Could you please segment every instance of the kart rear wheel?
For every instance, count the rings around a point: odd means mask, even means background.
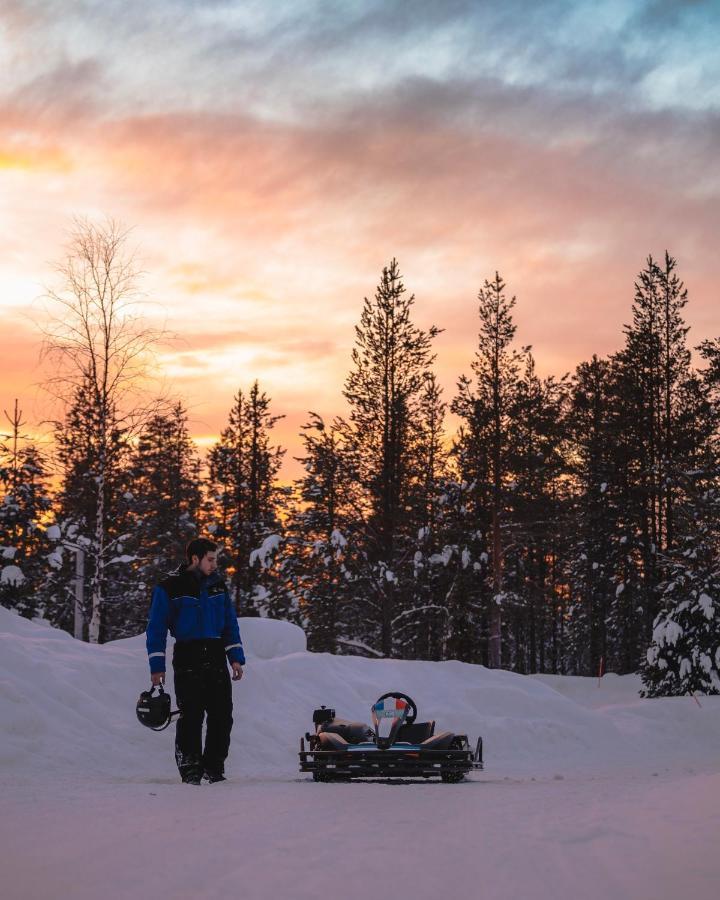
[[[461,772],[450,770],[441,771],[441,779],[443,783],[447,783],[451,784],[455,783],[459,783],[464,780],[465,774]]]
[[[314,782],[330,783],[347,782],[351,781],[351,776],[342,773],[328,772],[320,770],[313,770],[312,775]]]
[[[441,767],[441,781],[444,783],[459,783],[463,781],[465,777],[465,773],[454,768],[448,767]],[[461,737],[455,737],[450,744],[450,750],[462,750],[466,747]]]

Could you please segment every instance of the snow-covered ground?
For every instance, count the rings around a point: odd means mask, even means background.
[[[527,677],[465,664],[363,659],[306,653],[303,632],[284,622],[240,620],[248,656],[245,679],[234,686],[235,720],[227,783],[197,787],[179,785],[172,757],[173,728],[158,735],[141,728],[134,716],[135,700],[148,681],[142,636],[97,647],[78,643],[67,635],[0,609],[0,895],[6,900],[39,898],[238,897],[255,900],[333,896],[354,900],[369,896],[557,900],[663,900],[678,897],[707,900],[720,897],[720,697],[640,700],[637,678],[608,675],[601,680],[548,676]],[[297,772],[298,737],[311,727],[311,709],[324,702],[346,717],[368,721],[371,701],[387,690],[401,690],[415,698],[422,718],[435,718],[441,727],[484,736],[486,769],[458,785],[373,783],[317,784]]]

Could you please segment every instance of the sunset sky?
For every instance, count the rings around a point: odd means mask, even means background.
[[[190,410],[192,431],[202,445],[218,435],[236,390],[257,379],[286,417],[277,432],[290,457],[301,451],[297,431],[310,409],[328,416],[344,411],[341,393],[363,297],[372,294],[383,266],[397,256],[408,290],[416,294],[416,322],[446,329],[437,341],[437,370],[449,402],[458,375],[468,371],[475,345],[478,287],[498,269],[517,298],[518,342],[533,345],[541,374],[562,374],[590,355],[618,349],[632,300],[633,282],[647,255],[671,251],[689,291],[690,342],[718,335],[720,184],[720,3],[659,0],[571,2],[424,0],[241,2],[1,0],[0,7],[0,299],[3,325],[0,410],[18,398],[32,425],[48,415],[48,402],[36,386],[41,380],[37,298],[53,280],[73,216],[114,217],[129,226],[142,257],[148,317],[166,322],[177,338],[161,350],[162,375]]]

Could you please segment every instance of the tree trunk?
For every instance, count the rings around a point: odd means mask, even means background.
[[[76,563],[75,597],[74,608],[74,637],[78,640],[83,640],[84,634],[85,608],[84,605],[84,575],[85,571],[84,562],[85,553],[79,546],[75,551]]]
[[[88,642],[93,643],[100,643],[102,620],[105,527],[104,516],[105,494],[105,466],[104,453],[101,452],[101,460],[100,473],[98,477],[98,496],[96,512],[95,534],[96,556],[92,587],[92,605],[91,616],[88,629]]]
[[[502,624],[500,607],[497,602],[502,589],[502,553],[500,535],[500,527],[497,497],[493,503],[492,519],[493,541],[493,596],[491,600],[489,616],[489,626],[490,630],[488,654],[488,664],[490,668],[501,668],[501,630]]]

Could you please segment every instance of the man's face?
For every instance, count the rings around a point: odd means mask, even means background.
[[[217,568],[217,551],[208,551],[202,558],[198,560],[198,557],[194,556],[193,561],[197,561],[197,569],[206,577],[215,572]]]

